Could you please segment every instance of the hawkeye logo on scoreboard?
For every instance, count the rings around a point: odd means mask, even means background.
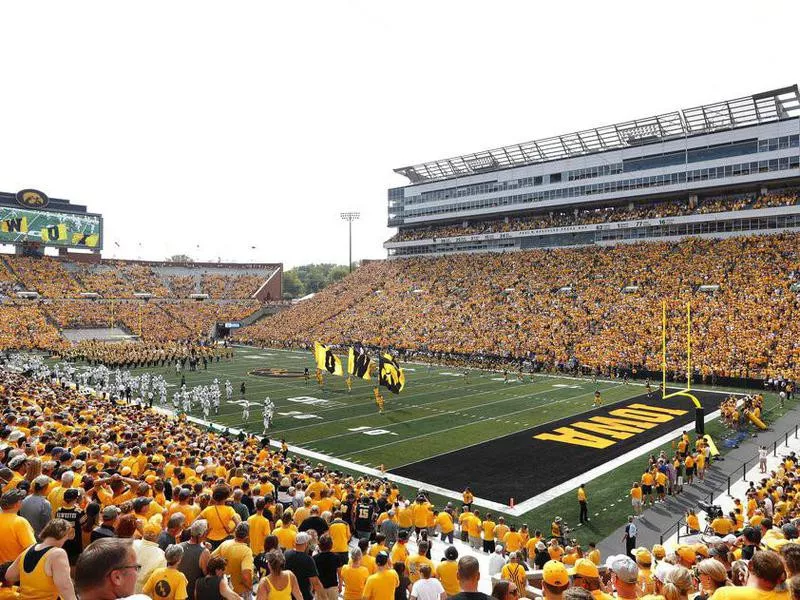
[[[603,449],[618,443],[614,440],[626,440],[647,430],[655,428],[687,413],[689,411],[679,409],[667,408],[638,403],[634,403],[622,408],[618,408],[607,412],[607,416],[596,415],[583,420],[572,422],[568,426],[558,427],[554,431],[538,434],[532,437],[541,440],[552,441],[599,449]]]
[[[49,197],[44,193],[35,189],[24,189],[16,192],[16,199],[18,204],[27,208],[39,209],[47,207],[49,203]]]

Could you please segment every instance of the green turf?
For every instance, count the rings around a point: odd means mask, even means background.
[[[247,401],[262,403],[267,395],[276,405],[275,419],[269,434],[272,439],[285,438],[289,443],[366,466],[392,468],[589,410],[595,389],[600,389],[607,404],[640,395],[644,391],[641,385],[602,381],[595,384],[589,380],[540,375],[519,384],[514,373],[509,375],[511,382],[505,385],[500,374],[471,370],[465,380],[462,369],[407,363],[406,368],[406,389],[398,396],[381,389],[386,400],[385,414],[378,414],[373,397],[373,383],[356,380],[348,394],[343,377],[326,376],[324,392],[316,385],[312,353],[237,347],[234,360],[211,364],[207,371],[185,373],[187,386],[207,385],[216,377],[222,385],[229,378],[235,390],[231,404],[223,397],[219,415],[213,416],[215,424],[262,433],[262,406],[250,406],[250,420],[242,422],[242,407],[238,404],[240,383],[245,380]],[[582,543],[603,538],[621,524],[631,509],[627,495],[631,482],[639,479],[645,462],[639,457],[592,481],[588,486],[591,523],[575,533]],[[574,490],[517,518],[508,518],[510,522],[527,523],[533,528],[549,528],[549,522],[557,513],[574,524],[578,514]],[[261,377],[247,374],[255,368],[273,368],[301,372],[305,366],[312,372],[310,383],[301,378]],[[173,366],[146,370],[162,373],[171,385],[180,383]],[[767,398],[767,417],[771,420],[780,415],[775,398]],[[718,438],[722,428],[718,422],[707,425],[708,432]],[[433,496],[438,505],[451,499]],[[416,490],[404,490],[408,495]]]

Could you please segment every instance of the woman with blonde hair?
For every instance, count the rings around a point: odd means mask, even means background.
[[[727,576],[725,565],[716,559],[710,558],[701,561],[696,567],[697,575],[697,580],[699,584],[699,593],[696,597],[696,600],[706,600],[711,597],[718,588],[726,586],[730,583]]]
[[[690,571],[684,567],[680,566],[671,566],[660,580],[656,575],[656,593],[664,596],[665,600],[688,600],[689,594],[694,591],[693,579]],[[656,572],[658,576],[658,568]]]
[[[29,457],[26,461],[27,470],[24,479],[32,483],[38,476],[42,474],[42,462],[40,458],[36,457]]]

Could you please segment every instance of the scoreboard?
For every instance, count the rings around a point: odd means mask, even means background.
[[[57,247],[102,250],[103,223],[101,215],[78,210],[73,212],[77,207],[65,201],[55,201],[51,203],[45,194],[36,190],[23,190],[15,194],[15,203],[6,202],[0,203],[0,243],[11,244],[33,243]]]

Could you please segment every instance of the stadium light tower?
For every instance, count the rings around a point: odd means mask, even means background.
[[[360,218],[360,212],[344,212],[340,213],[341,220],[342,219],[348,222],[349,232],[349,270],[352,274],[352,223]]]

